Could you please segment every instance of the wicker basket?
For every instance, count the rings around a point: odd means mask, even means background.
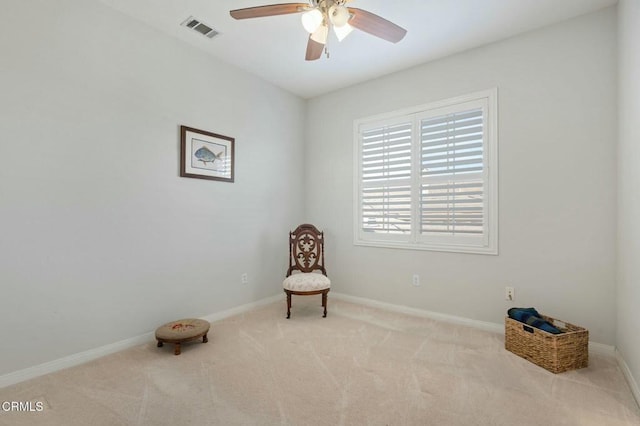
[[[564,332],[560,334],[552,334],[507,317],[505,319],[505,349],[553,373],[560,373],[565,371],[588,367],[588,348],[589,334],[587,329],[542,315],[544,319]]]

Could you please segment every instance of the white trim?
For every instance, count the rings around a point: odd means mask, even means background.
[[[589,341],[589,352],[592,353],[611,357],[615,357],[615,353],[616,349],[615,346]]]
[[[428,246],[424,244],[416,243],[402,242],[390,240],[383,240],[384,235],[380,235],[381,238],[377,241],[354,241],[354,246],[376,247],[394,249],[402,249],[430,251],[477,254],[498,255],[497,249],[477,246],[466,246],[449,244],[433,245]]]
[[[279,294],[256,301],[223,311],[215,313],[203,317],[201,318],[210,322],[214,322],[247,312],[253,309],[266,305],[273,303],[280,300],[285,300],[285,296],[283,292],[279,293]]]
[[[139,345],[147,343],[154,340],[154,332],[149,332],[141,335],[48,362],[21,370],[0,376],[0,389],[15,384],[34,378],[88,362],[101,357]],[[414,316],[432,319],[500,334],[504,334],[504,324],[487,322],[430,311],[353,296],[335,292],[331,292],[332,297],[336,299]],[[615,357],[627,381],[636,400],[640,406],[640,390],[626,363],[617,349],[612,346],[589,341],[590,352]],[[283,296],[279,294],[261,300],[202,317],[209,322],[215,322],[230,317],[247,312],[253,309],[279,301]]]
[[[499,255],[499,241],[498,237],[499,231],[499,190],[498,186],[499,176],[499,168],[498,164],[499,158],[499,136],[498,129],[499,121],[498,88],[494,87],[493,89],[489,89],[490,95],[487,99],[488,103],[487,114],[489,114],[486,121],[488,135],[486,140],[494,142],[486,145],[488,164],[485,170],[488,182],[488,210],[490,213],[488,216],[489,223],[488,246],[493,249],[491,254]]]
[[[394,312],[441,321],[453,324],[460,325],[500,334],[504,334],[506,325],[502,324],[482,321],[425,310],[399,305],[390,304],[385,302],[353,296],[335,292],[331,292],[332,297],[337,299]],[[589,349],[590,353],[596,353],[602,355],[614,357],[616,351],[616,347],[610,345],[589,341]]]
[[[85,363],[104,356],[133,347],[150,342],[155,340],[155,333],[152,331],[144,334],[68,356],[48,362],[20,370],[0,376],[0,389],[21,382],[47,374]],[[275,302],[283,297],[282,295],[277,295],[260,300],[223,311],[208,315],[201,318],[210,322],[214,322],[223,319],[249,311],[255,308]]]
[[[136,346],[154,339],[154,332],[149,332],[144,334],[117,342],[71,355],[41,364],[30,367],[0,376],[0,388],[2,388],[31,379],[85,363],[104,356]]]
[[[337,299],[394,312],[420,317],[432,319],[454,324],[461,325],[492,332],[504,334],[504,324],[500,324],[476,320],[430,311],[400,305],[396,305],[369,299],[338,293],[332,291],[330,296]]]
[[[405,116],[432,109],[438,109],[443,107],[447,107],[453,104],[458,104],[476,100],[480,98],[485,98],[491,92],[497,96],[498,87],[494,87],[488,89],[476,91],[476,92],[465,94],[460,96],[432,101],[421,105],[405,108],[390,112],[383,113],[358,119],[356,121],[356,130],[359,124],[389,119],[398,116]]]
[[[640,408],[640,388],[632,373],[622,355],[620,351],[616,347],[615,352],[615,356],[619,366],[629,386],[637,404]]]

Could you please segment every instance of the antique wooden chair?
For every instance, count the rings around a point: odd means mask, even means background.
[[[327,295],[330,289],[331,282],[327,276],[324,261],[324,235],[312,224],[302,224],[290,233],[289,240],[290,251],[289,260],[289,265],[283,287],[287,297],[287,318],[290,318],[291,300],[291,295],[322,295],[323,318],[327,316]]]

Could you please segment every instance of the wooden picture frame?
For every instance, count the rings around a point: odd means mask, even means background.
[[[230,137],[185,126],[180,126],[181,149],[180,176],[185,177],[233,182],[234,181],[235,139]]]

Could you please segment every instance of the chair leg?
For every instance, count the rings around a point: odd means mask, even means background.
[[[204,334],[202,342],[205,343],[209,342],[208,341],[208,339],[207,334]]]
[[[328,291],[327,293],[326,291],[322,293],[322,305],[324,309],[323,317],[325,317],[326,319],[327,313],[327,301]]]
[[[178,342],[174,344],[174,354],[176,355],[180,355],[181,353],[181,344]]]
[[[290,318],[291,300],[291,293],[287,291],[286,290],[287,298],[287,314],[286,318],[288,319]]]

